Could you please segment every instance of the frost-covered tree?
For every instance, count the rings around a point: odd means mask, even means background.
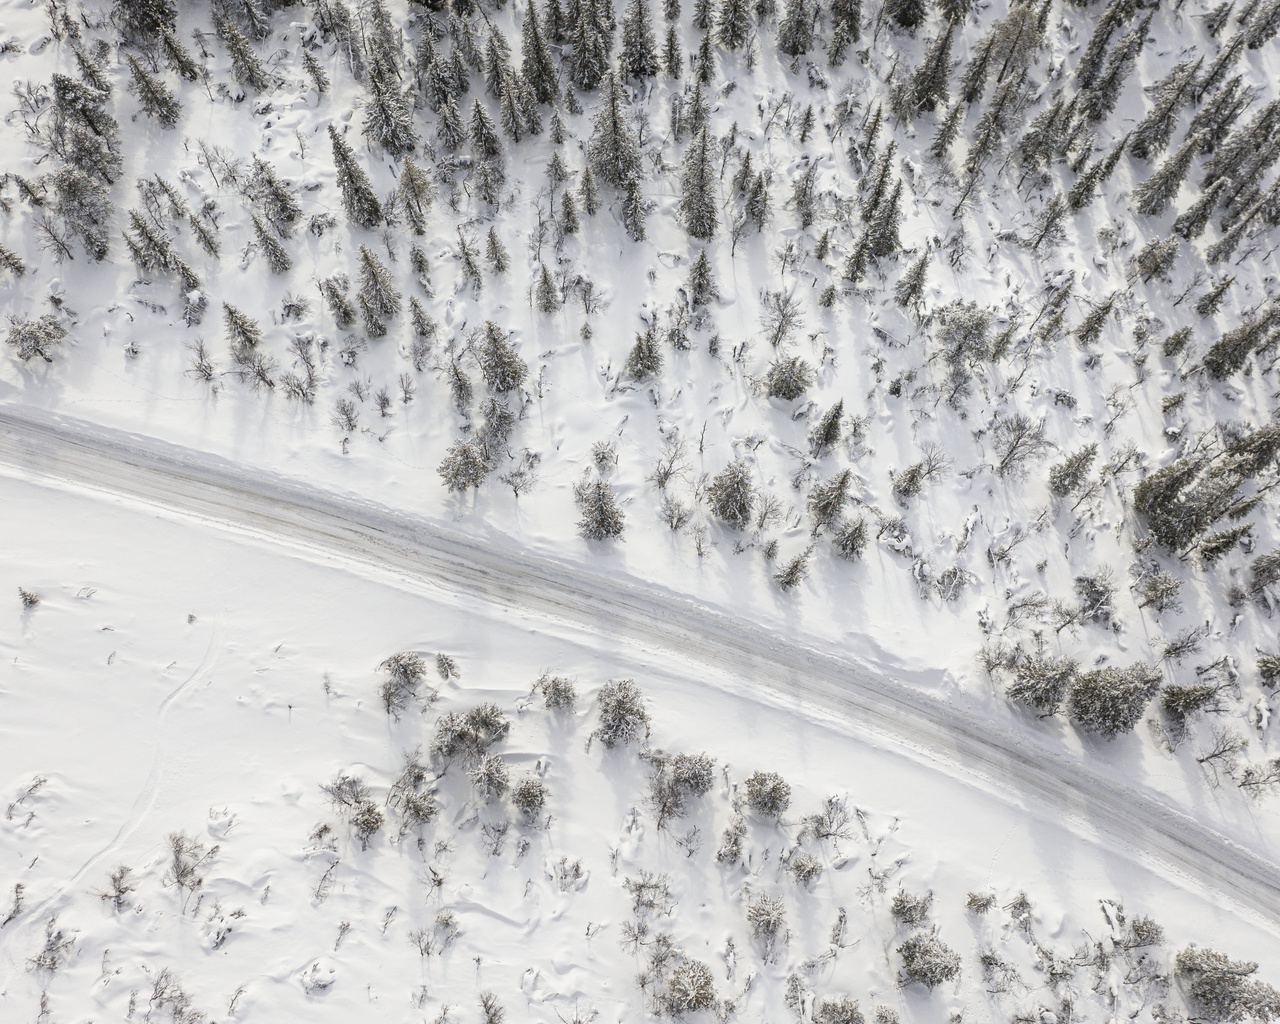
[[[794,58],[809,52],[814,47],[817,10],[813,0],[787,0],[785,12],[778,29],[778,50],[784,54]]]
[[[791,785],[777,773],[757,771],[747,778],[744,784],[744,795],[747,806],[755,814],[763,818],[778,820],[788,809],[791,799]]]
[[[343,205],[348,217],[356,226],[372,229],[382,222],[383,216],[381,205],[366,173],[356,160],[354,152],[341,136],[334,125],[330,124],[328,130],[337,177],[337,183],[342,193]]]
[[[1186,176],[1199,141],[1193,137],[1186,140],[1178,150],[1166,160],[1152,176],[1133,189],[1132,197],[1137,213],[1150,216],[1162,214],[1176,196]]]
[[[142,44],[151,44],[163,33],[176,31],[177,7],[175,0],[113,0],[111,11],[112,19],[119,29],[125,41]]]
[[[1145,664],[1137,663],[1126,667],[1108,666],[1079,674],[1071,687],[1067,699],[1067,710],[1071,719],[1089,731],[1096,732],[1108,739],[1133,730],[1140,720],[1147,706],[1160,689],[1161,677],[1159,670]]]
[[[960,972],[961,962],[959,954],[942,942],[935,929],[917,932],[907,938],[897,949],[902,959],[901,975],[904,982],[922,984],[931,989],[958,976]]]
[[[595,733],[607,747],[627,744],[648,735],[650,719],[642,693],[633,679],[608,681],[601,689],[598,698],[598,725]]]
[[[492,468],[488,451],[480,440],[472,438],[454,442],[439,465],[437,471],[449,492],[459,492],[479,488]]]
[[[708,500],[713,514],[734,529],[741,530],[750,522],[756,503],[756,492],[751,480],[750,470],[745,461],[738,459],[731,463],[711,481],[707,491]]]
[[[625,515],[619,506],[611,482],[604,480],[596,479],[580,481],[574,488],[574,499],[580,515],[578,525],[579,533],[587,539],[597,541],[615,539],[623,534],[625,527]]]
[[[654,378],[661,372],[664,360],[655,325],[649,324],[645,331],[637,333],[635,342],[629,353],[624,369],[624,374],[633,380],[644,381]]]
[[[779,359],[771,364],[765,378],[765,386],[767,395],[772,398],[778,398],[784,401],[793,401],[803,396],[814,380],[815,375],[813,370],[805,360],[799,357],[792,356]]]
[[[487,321],[484,326],[477,355],[486,384],[492,392],[502,394],[518,389],[528,377],[528,366],[520,357],[514,346],[501,329],[493,321]]]
[[[1194,61],[1188,60],[1178,64],[1153,88],[1154,100],[1152,108],[1131,133],[1129,144],[1129,152],[1141,159],[1149,159],[1165,149],[1177,124],[1177,115],[1184,104],[1190,100],[1203,58]]]
[[[594,122],[594,129],[588,150],[590,164],[596,175],[609,184],[621,188],[638,176],[640,171],[639,144],[624,107],[625,99],[620,81],[611,71],[604,82],[604,94]]]
[[[557,70],[535,2],[529,2],[525,7],[521,41],[521,74],[539,103],[552,103],[559,94]]]
[[[146,69],[133,55],[129,54],[126,59],[130,69],[133,88],[144,111],[155,119],[165,129],[175,128],[181,116],[182,105],[161,79]]]
[[[259,92],[266,90],[272,84],[266,68],[254,50],[251,42],[230,19],[215,15],[214,22],[215,31],[227,50],[231,63],[233,77],[243,88]]]
[[[25,362],[33,358],[40,358],[47,362],[53,362],[53,352],[58,344],[68,333],[58,318],[52,314],[45,314],[35,319],[11,319],[5,342],[15,350],[16,355]]]
[[[1208,1022],[1270,1021],[1280,1016],[1280,993],[1273,986],[1254,978],[1259,966],[1255,962],[1235,961],[1223,954],[1204,947],[1191,946],[1179,951],[1175,959],[1175,976],[1185,988],[1198,1018]]]
[[[1043,714],[1049,715],[1055,714],[1061,706],[1078,674],[1078,663],[1069,657],[1046,655],[1036,655],[1022,658],[1015,667],[1013,680],[1006,691],[1009,698],[1030,704]]]
[[[715,24],[715,37],[718,44],[727,50],[734,51],[741,49],[746,45],[751,31],[749,0],[722,0]]]
[[[660,69],[657,46],[652,26],[652,17],[647,0],[629,0],[623,21],[620,57],[620,70],[624,78],[641,80],[656,76]]]

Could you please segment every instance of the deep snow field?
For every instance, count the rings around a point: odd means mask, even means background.
[[[0,124],[0,602],[0,1002],[0,1021],[634,1021],[658,1016],[770,1022],[1267,1020],[1280,1007],[1280,752],[1271,722],[1280,680],[1276,249],[1280,210],[1280,1],[915,4],[914,0],[544,4],[581,25],[547,47],[555,87],[533,98],[529,4],[509,3],[0,2],[0,68],[13,83]],[[628,59],[637,11],[681,66],[583,84],[578,51],[596,43],[616,18],[603,68]],[[1115,721],[1089,717],[1086,682],[1140,679]],[[639,688],[631,739],[605,743],[621,680]],[[612,97],[630,160],[601,157]],[[173,15],[173,37],[127,29],[127,13]],[[1196,974],[1203,946],[1245,963]],[[548,707],[550,679],[572,680],[573,706]],[[372,189],[355,205],[342,148]],[[716,293],[697,296],[691,275],[704,255]],[[396,666],[409,666],[409,692],[383,701]],[[178,102],[166,127],[143,85]],[[737,471],[742,500],[724,505],[719,483]],[[1150,184],[1180,171],[1163,203]],[[842,17],[861,33],[839,48]],[[740,7],[745,39],[724,27]]]

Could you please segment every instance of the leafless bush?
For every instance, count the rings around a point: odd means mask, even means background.
[[[185,915],[190,900],[204,885],[203,870],[219,851],[218,845],[207,849],[198,839],[181,832],[175,832],[168,835],[169,863],[162,880],[164,887],[177,889],[180,895],[182,911]]]
[[[46,922],[44,942],[40,950],[27,963],[31,970],[51,974],[56,973],[65,962],[75,943],[75,933],[68,933],[57,927],[57,918],[52,916]]]
[[[380,686],[379,693],[385,712],[398,718],[418,696],[418,690],[426,676],[426,665],[424,659],[416,652],[400,652],[386,659],[380,667],[386,671],[387,677]]]
[[[132,868],[121,864],[109,873],[109,887],[105,890],[96,891],[96,895],[104,902],[109,903],[115,912],[122,911],[130,895],[136,890],[136,886],[132,880]]]

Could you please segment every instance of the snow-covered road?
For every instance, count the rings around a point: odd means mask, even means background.
[[[788,700],[851,723],[852,727],[1002,794],[1018,812],[1037,817],[1071,817],[1091,837],[1149,867],[1158,867],[1172,882],[1187,881],[1229,901],[1280,935],[1280,872],[1269,849],[1251,849],[1197,820],[1146,787],[1129,784],[1056,743],[991,722],[977,701],[939,696],[852,661],[838,652],[779,635],[762,623],[745,622],[655,586],[523,552],[507,538],[488,538],[366,501],[322,491],[297,480],[270,479],[207,454],[11,405],[0,408],[0,464],[6,472],[73,483],[372,568],[401,580],[438,587],[529,610],[680,660],[696,673],[699,666],[712,666]]]

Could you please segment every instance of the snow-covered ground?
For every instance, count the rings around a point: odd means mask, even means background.
[[[28,587],[42,596],[4,635],[3,782],[10,807],[0,828],[5,885],[23,885],[22,912],[0,932],[4,1017],[33,1020],[46,991],[52,1020],[115,1019],[146,1009],[158,974],[168,968],[209,1018],[432,1019],[446,1002],[474,1020],[480,991],[496,992],[512,1020],[549,1020],[594,1008],[608,1021],[633,1019],[644,1003],[632,983],[639,961],[620,947],[632,900],[622,884],[645,870],[670,875],[673,909],[652,919],[687,955],[711,964],[721,998],[740,995],[739,1020],[779,1018],[791,972],[821,997],[842,991],[922,1021],[964,1006],[977,1020],[1056,1000],[1033,968],[1030,942],[1003,908],[1026,891],[1037,941],[1066,955],[1071,944],[1110,933],[1096,901],[1113,900],[1163,923],[1171,946],[1193,940],[1253,958],[1280,942],[1275,915],[1178,874],[1126,841],[1091,827],[1086,794],[1070,819],[1013,789],[993,787],[857,726],[755,691],[740,678],[529,608],[496,604],[458,589],[120,497],[5,471],[3,531],[24,541],[0,567],[0,588]],[[393,820],[362,850],[319,788],[341,771],[364,778],[381,801],[407,750],[428,745],[440,714],[494,701],[512,720],[499,750],[517,776],[536,771],[549,788],[546,828],[513,823],[497,856],[484,852],[482,825],[518,818],[505,802],[478,799],[456,764],[439,783],[440,818],[396,842]],[[649,703],[654,748],[715,756],[718,782],[668,831],[658,831],[646,801],[646,766],[631,749],[591,743],[594,692],[608,679],[635,678]],[[897,931],[887,905],[899,886],[938,894],[931,920],[966,959],[962,982],[933,994],[895,987]],[[377,701],[380,661],[400,649],[451,655],[461,671],[432,702],[391,721]],[[743,867],[716,863],[718,836],[731,819],[730,791],[756,770],[778,771],[794,788],[782,826],[752,821]],[[844,839],[805,842],[826,869],[808,889],[781,872],[779,857],[794,848],[799,822],[831,795],[858,809]],[[790,938],[770,964],[749,932],[743,907],[751,891],[782,895]],[[171,833],[184,832],[216,852],[200,870],[204,885],[190,898],[165,883]],[[990,944],[1021,970],[1024,984],[1003,997],[987,994],[975,953]],[[577,679],[577,712],[548,711],[529,692],[544,671]],[[424,959],[410,939],[448,910],[458,922],[457,941]],[[72,943],[56,973],[31,969],[52,917]],[[131,866],[136,887],[118,911],[96,895],[119,865]],[[964,910],[963,893],[992,890],[997,906],[982,917]],[[848,914],[839,954],[823,959],[839,907]],[[332,843],[307,838],[321,821],[336,826]],[[559,882],[562,859],[582,867],[581,879]],[[732,977],[722,954],[731,939],[740,957]],[[1118,984],[1122,1006],[1137,1006],[1137,988]],[[1078,999],[1092,998],[1081,966]]]
[[[647,209],[642,239],[624,189],[601,182],[594,216],[582,190],[608,88],[575,88],[573,39],[551,47],[560,82],[536,129],[508,130],[498,91],[528,84],[528,3],[180,3],[174,35],[195,63],[184,77],[153,36],[120,33],[122,13],[146,4],[0,2],[0,66],[14,83],[0,127],[0,450],[0,595],[21,589],[0,629],[0,1018],[16,1020],[478,1020],[510,1020],[621,1021],[673,1010],[677,980],[708,966],[720,1019],[862,1024],[828,1000],[847,993],[869,1021],[1210,1019],[1171,957],[1194,941],[1280,972],[1280,760],[1273,731],[1276,581],[1245,591],[1277,544],[1277,149],[1280,4],[938,4],[913,32],[893,23],[912,0],[754,3],[744,47],[712,27],[708,81],[695,87],[698,10],[735,4],[614,2],[619,27],[635,10],[682,48],[681,72],[627,80],[621,106],[637,144],[632,193]],[[1072,670],[1151,665],[1164,688],[1207,687],[1183,732],[1159,695],[1115,739],[1007,697],[1009,682],[1039,658]],[[1265,453],[1187,543],[1161,547],[1134,501],[1140,480],[1202,452],[1229,466],[1244,436]],[[467,781],[477,759],[431,755],[441,722],[491,701],[511,723],[492,751],[550,795],[531,819]],[[83,251],[57,174],[112,135],[118,121],[121,165],[104,192],[105,259]],[[405,102],[433,197],[419,231],[399,199],[410,166],[363,131],[383,88]],[[362,260],[378,259],[401,296],[382,336],[368,316],[341,323],[322,289],[347,274],[355,303]],[[661,828],[651,786],[667,751],[715,758],[714,784]],[[652,719],[649,738],[607,749],[594,732],[605,686],[634,678]],[[1203,195],[1214,158],[1240,140],[1234,172],[1247,189],[1190,239],[1173,226]],[[699,103],[714,153],[711,238],[695,238],[685,196]],[[902,942],[936,926],[961,972],[935,989],[902,983]],[[467,122],[475,104],[499,125],[498,156],[443,138],[439,74],[450,74]],[[389,717],[378,695],[388,656],[422,655],[432,695]],[[343,200],[330,132],[350,146],[384,210],[365,228]],[[945,36],[953,45],[938,108],[904,114],[900,91]],[[1141,190],[1187,144],[1193,124],[1209,132],[1168,208],[1146,213]],[[614,495],[625,526],[613,539],[585,540],[575,493],[586,481]],[[734,459],[745,464],[754,514],[737,529],[716,511],[709,485]],[[1102,65],[1120,75],[1114,110],[1088,118],[1087,46],[1113,16]],[[417,748],[439,816],[402,830],[404,758]],[[793,788],[780,822],[745,810],[747,778],[777,771]],[[1164,148],[1132,150],[1178,66],[1192,84],[1172,102]],[[1215,377],[1205,363],[1218,341],[1249,322],[1262,326],[1240,368]],[[343,774],[363,780],[367,848],[323,788]],[[479,486],[448,490],[441,464],[460,442],[484,454]],[[486,362],[486,321],[526,370],[517,387],[498,387]],[[170,130],[142,109],[140,67],[181,102]],[[577,681],[576,711],[547,709],[535,684],[545,674]],[[887,252],[856,270],[858,245],[898,201]],[[1077,485],[1055,494],[1049,471],[1093,443],[1097,453]],[[796,397],[770,396],[769,375],[790,358],[813,371]],[[856,7],[863,35],[837,60],[826,53],[836,19]],[[275,232],[261,174],[265,166],[298,208]],[[1053,221],[1053,210],[1114,152],[1095,196]],[[779,52],[778,33],[812,19],[817,35],[797,59]],[[265,77],[251,88],[229,53],[240,32]],[[694,300],[689,268],[705,252],[718,295]],[[988,41],[1005,66],[960,99]],[[1164,239],[1178,243],[1168,266],[1145,275],[1134,261]],[[1202,115],[1234,89],[1242,109],[1219,133]],[[256,346],[232,339],[227,306],[263,328]],[[752,929],[773,896],[786,918],[772,942]],[[935,895],[923,915],[890,911],[898,892]],[[845,559],[834,541],[860,520],[866,546]],[[1214,255],[1244,209],[1251,220],[1226,260]],[[844,480],[833,518],[818,520],[822,487]],[[114,902],[100,896],[121,865],[135,886]],[[792,190],[814,166],[811,223]],[[932,151],[949,110],[959,128],[946,154]],[[769,215],[748,225],[749,195],[765,190]],[[742,854],[717,856],[742,814]],[[1076,128],[1038,153],[1033,130]],[[649,370],[636,371],[635,347],[652,327]],[[924,284],[906,297],[911,269],[928,254]],[[1210,556],[1205,537],[1247,526]],[[580,199],[577,231],[564,228],[567,196]],[[46,332],[48,359],[20,347]],[[1020,421],[1028,457],[1006,447]],[[985,137],[1006,99],[1016,114]],[[824,420],[840,438],[814,445]]]

